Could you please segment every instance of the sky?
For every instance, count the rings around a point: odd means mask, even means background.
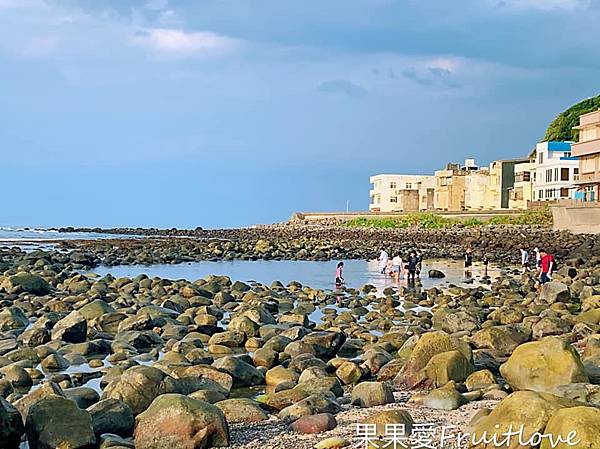
[[[380,173],[429,174],[451,162],[473,157],[483,166],[496,159],[528,155],[554,116],[575,102],[600,93],[600,0],[31,0],[0,0],[0,226],[56,226],[233,227],[287,220],[296,211],[328,211],[369,209],[369,176]]]

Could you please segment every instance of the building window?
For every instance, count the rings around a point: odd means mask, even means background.
[[[391,181],[393,182],[390,182],[390,189],[395,189],[396,187],[397,186],[395,181]]]
[[[412,183],[406,183],[406,188],[407,190],[411,190],[412,188]]]
[[[554,168],[554,182],[559,181],[559,168]]]
[[[377,194],[375,198],[375,204],[379,204],[380,202],[380,194]]]
[[[547,169],[546,172],[546,182],[548,183],[552,182],[552,171],[551,169]]]
[[[439,179],[440,185],[441,186],[446,186],[447,184],[447,178],[443,177]]]
[[[565,152],[564,155],[565,157],[570,158],[571,156],[571,152]]]
[[[569,181],[569,168],[561,168],[561,181]]]
[[[579,179],[579,168],[574,168],[574,175],[573,177],[575,181],[578,181]]]
[[[591,158],[582,158],[580,164],[582,174],[583,173],[591,173],[595,172],[596,167],[595,166],[595,159]]]
[[[531,181],[531,173],[529,172],[521,172],[516,174],[515,181],[518,182],[527,182]]]
[[[540,152],[538,156],[538,162],[539,164],[543,164],[544,159],[543,154],[543,152]]]
[[[543,191],[541,190],[539,190],[538,195],[538,199],[541,200],[543,199]]]
[[[567,188],[561,188],[560,191],[560,197],[563,198],[568,198],[569,196],[569,189]]]
[[[390,203],[397,203],[398,201],[398,200],[397,196],[393,196],[391,197],[390,198]]]

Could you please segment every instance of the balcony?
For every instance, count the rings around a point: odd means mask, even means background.
[[[572,146],[572,155],[577,157],[590,155],[600,153],[600,138],[594,139],[586,142],[574,143]]]

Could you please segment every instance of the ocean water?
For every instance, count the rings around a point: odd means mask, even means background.
[[[128,238],[135,237],[130,235],[108,234],[88,232],[60,232],[55,230],[44,228],[14,227],[4,227],[0,226],[0,245],[3,242],[40,242],[58,240],[90,240],[112,238]]]
[[[272,261],[260,260],[254,261],[239,260],[235,261],[207,261],[177,264],[102,266],[96,268],[92,271],[102,277],[109,273],[116,277],[133,277],[143,274],[153,277],[159,277],[173,280],[182,279],[194,281],[209,275],[228,275],[233,281],[254,282],[269,285],[274,281],[281,281],[284,285],[292,281],[297,281],[304,285],[325,290],[335,290],[335,272],[337,261]],[[423,264],[422,283],[424,288],[447,285],[451,283],[455,285],[479,285],[484,275],[484,267],[476,262],[473,268],[471,280],[465,276],[462,261],[450,260],[425,260]],[[378,273],[378,261],[352,260],[345,260],[343,275],[348,287],[358,288],[366,284],[374,285],[380,291],[387,287],[392,287],[396,285],[392,278]],[[428,269],[439,269],[447,275],[445,279],[430,279],[427,275]],[[500,275],[501,270],[498,266],[490,265],[487,274],[493,279]],[[406,281],[401,280],[400,285],[406,285]]]

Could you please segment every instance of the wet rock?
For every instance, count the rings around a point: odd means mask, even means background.
[[[311,333],[303,337],[302,341],[307,344],[312,345],[315,349],[315,355],[321,359],[328,360],[334,357],[345,341],[345,335],[339,332],[323,331]]]
[[[491,371],[484,369],[475,372],[469,375],[465,382],[465,387],[466,385],[468,391],[471,391],[485,389],[497,383],[495,377]]]
[[[363,371],[360,366],[355,363],[350,361],[346,361],[339,366],[336,371],[336,375],[344,385],[356,384],[360,381],[363,376]]]
[[[428,277],[438,279],[445,278],[445,274],[442,271],[434,269],[430,269],[428,272]]]
[[[50,371],[54,371],[63,370],[67,369],[70,365],[68,361],[65,358],[58,354],[51,354],[42,360],[41,364],[42,368]]]
[[[44,383],[34,391],[22,397],[22,398],[15,402],[15,407],[18,409],[22,416],[24,421],[26,420],[30,409],[32,406],[41,400],[49,397],[58,396],[64,398],[64,394],[61,388],[55,383],[50,381]]]
[[[49,396],[32,405],[28,413],[25,427],[30,449],[39,449],[69,448],[76,449],[94,449],[96,444],[96,438],[93,430],[91,416],[87,411],[79,409],[73,401],[57,396]]]
[[[135,449],[163,449],[167,447],[173,449],[201,449],[207,447],[222,447],[230,445],[229,429],[223,413],[219,408],[206,402],[200,401],[179,394],[167,394],[157,397],[145,412],[138,416],[135,434]]]

